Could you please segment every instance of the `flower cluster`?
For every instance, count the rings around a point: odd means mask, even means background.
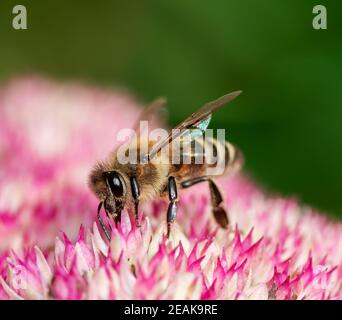
[[[161,199],[141,205],[141,226],[137,227],[129,212],[124,211],[118,226],[107,220],[113,235],[109,244],[96,222],[96,200],[87,187],[87,173],[96,160],[103,158],[116,146],[115,132],[134,123],[138,115],[139,105],[122,91],[114,93],[73,84],[58,84],[38,78],[31,77],[13,81],[0,90],[0,299],[338,299],[342,298],[342,224],[329,219],[312,209],[299,204],[296,200],[270,196],[243,174],[216,180],[225,196],[225,205],[229,212],[230,228],[226,230],[219,229],[212,216],[206,184],[195,186],[180,193],[178,220],[173,226],[170,237],[166,238],[165,217],[167,202]]]

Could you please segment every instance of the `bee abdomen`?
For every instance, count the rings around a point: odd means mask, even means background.
[[[211,168],[220,166],[224,167],[224,172],[221,174],[224,174],[233,170],[239,169],[242,164],[243,160],[242,154],[234,145],[227,141],[222,142],[212,138],[205,141],[206,158],[207,166]]]
[[[244,162],[243,154],[242,153],[237,147],[230,143],[231,142],[226,141],[225,144],[225,148],[226,166],[226,170],[233,171],[239,170],[242,166]]]
[[[239,168],[242,158],[241,152],[233,145],[226,141],[222,142],[212,138],[204,141],[201,139],[197,139],[192,141],[190,150],[188,148],[186,154],[183,149],[183,152],[180,163],[172,164],[172,168],[171,171],[182,180],[193,178],[205,175],[222,175]]]

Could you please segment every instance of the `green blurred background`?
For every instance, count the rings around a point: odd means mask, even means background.
[[[229,139],[239,145],[245,154],[247,171],[270,190],[296,196],[303,201],[342,218],[342,5],[342,1],[254,0],[233,0],[211,1],[188,0],[156,1],[94,1],[68,0],[43,1],[35,0],[5,1],[0,1],[0,79],[4,81],[18,74],[30,72],[42,73],[57,79],[75,79],[112,87],[119,86],[128,88],[146,103],[160,94],[168,97],[171,123],[176,124],[200,105],[229,91],[241,89],[245,92],[229,108],[219,111],[213,119],[213,127],[226,128]],[[12,25],[12,7],[17,4],[25,5],[28,12],[28,30],[13,30]],[[325,4],[328,14],[328,30],[316,30],[312,29],[313,5]]]

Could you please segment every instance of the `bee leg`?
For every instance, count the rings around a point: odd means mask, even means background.
[[[206,176],[200,176],[202,177],[198,177],[184,181],[181,184],[182,188],[187,188],[199,183],[206,181],[207,181],[210,179]]]
[[[174,221],[176,217],[177,211],[177,205],[176,203],[178,195],[177,194],[177,187],[175,179],[173,176],[170,176],[168,180],[168,191],[170,203],[169,204],[167,212],[167,238],[169,238],[171,229],[171,226]]]
[[[111,219],[114,217],[107,211],[106,206],[107,208],[106,203],[107,199],[106,198],[103,204],[104,204],[104,210],[106,214],[107,218]],[[110,224],[108,224],[110,231],[109,233],[111,234],[112,232],[112,228]]]
[[[222,195],[221,194],[217,186],[214,182],[213,180],[206,176],[201,176],[203,177],[198,177],[193,179],[187,180],[181,183],[182,188],[187,188],[204,181],[208,181],[209,185],[213,214],[216,221],[222,228],[227,228],[229,223],[228,216],[225,210],[221,205],[223,201]]]
[[[131,189],[134,202],[134,210],[136,225],[137,227],[141,227],[140,226],[138,219],[138,209],[140,192],[139,185],[136,177],[134,176],[130,178]]]
[[[228,227],[229,221],[227,213],[223,207],[222,208],[221,204],[223,201],[222,196],[216,184],[210,179],[209,180],[209,186],[211,197],[211,201],[213,210],[213,214],[216,221],[221,227],[225,229]]]
[[[99,206],[98,207],[98,212],[97,216],[101,226],[109,242],[111,239],[111,237],[110,237],[105,225],[102,219],[100,214],[103,203],[104,202],[100,202]]]

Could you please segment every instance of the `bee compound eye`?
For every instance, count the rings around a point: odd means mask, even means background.
[[[112,193],[115,197],[119,197],[123,196],[124,189],[122,180],[121,175],[114,171],[113,172],[109,172],[107,176],[107,182]]]

